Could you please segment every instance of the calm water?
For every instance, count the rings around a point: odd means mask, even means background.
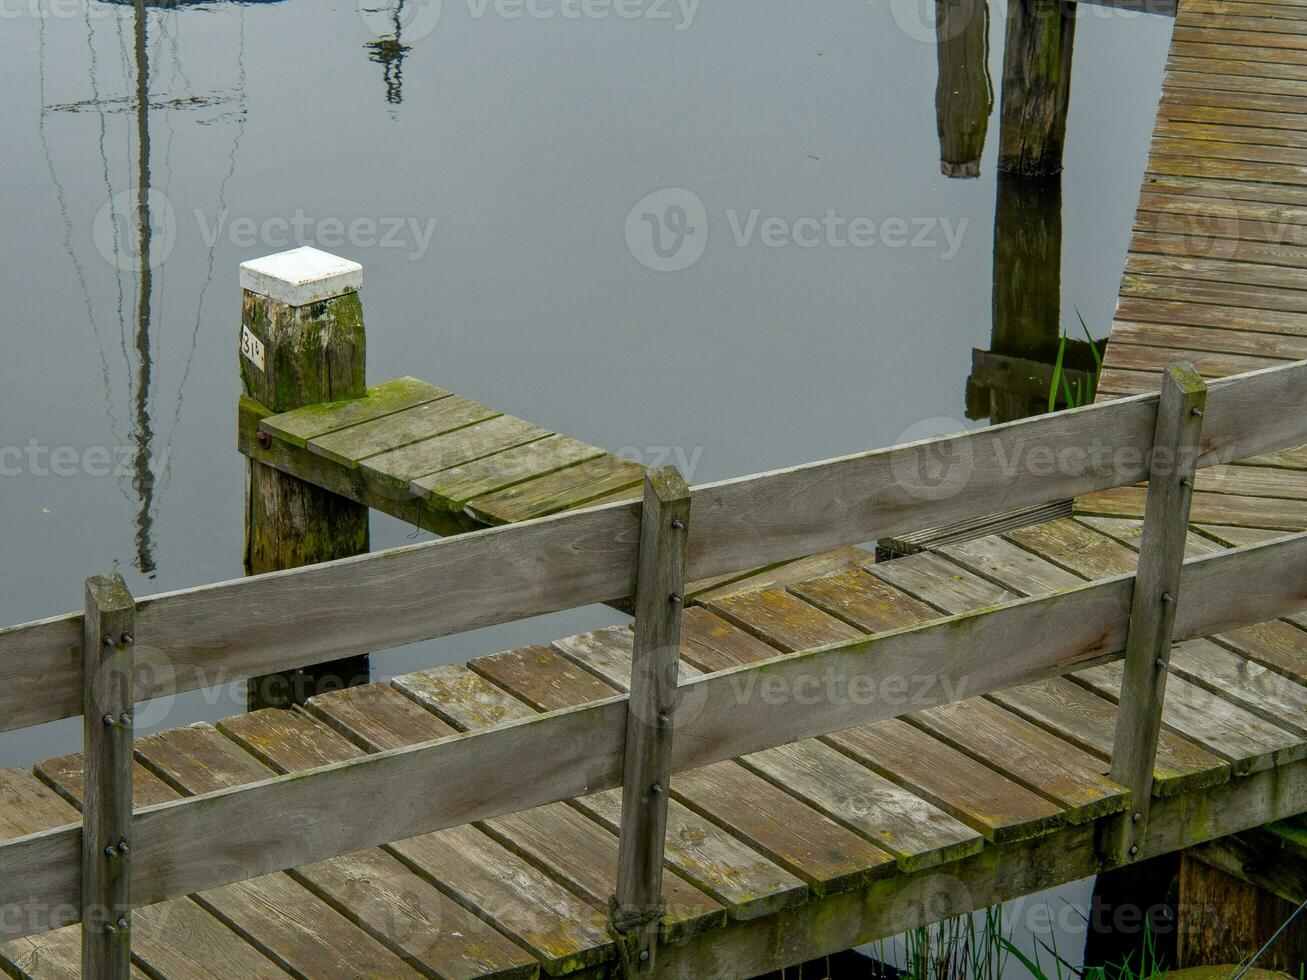
[[[398,15],[342,2],[207,3],[147,12],[148,111],[139,125],[136,21],[131,7],[75,0],[6,0],[0,8],[0,122],[4,130],[5,220],[0,228],[0,285],[4,314],[0,625],[77,609],[85,576],[117,567],[139,596],[241,575],[243,464],[234,449],[239,262],[296,244],[314,244],[364,263],[371,381],[412,374],[645,462],[678,461],[695,482],[747,473],[982,423],[988,396],[966,388],[974,349],[1002,349],[993,307],[996,118],[975,180],[941,177],[934,34],[913,1],[635,3],[627,20],[579,0],[540,0],[530,8],[470,0],[429,1]],[[1071,330],[1077,308],[1100,335],[1110,320],[1170,31],[1170,20],[1081,7],[1061,211],[1061,290],[1043,298]],[[382,676],[617,622],[613,612],[596,608],[422,645],[373,658]],[[81,747],[79,721],[0,736],[0,765],[21,765]],[[189,696],[150,718],[157,728],[240,710],[227,691]],[[152,274],[143,299],[133,195],[148,164]],[[373,548],[405,544],[411,529],[374,516]],[[992,8],[990,75],[1001,79],[1003,7]],[[656,251],[643,212],[664,216]]]

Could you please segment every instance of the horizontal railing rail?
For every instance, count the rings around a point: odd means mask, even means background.
[[[642,504],[618,503],[398,549],[144,598],[137,606],[136,700],[142,701],[635,594]],[[697,487],[691,491],[694,533],[689,545],[687,575],[706,578],[989,513],[1045,503],[1149,479],[1159,396],[1139,396],[969,432]],[[1211,382],[1198,464],[1203,467],[1307,442],[1307,360]],[[0,732],[82,714],[81,613],[0,630]]]
[[[621,785],[629,697],[622,695],[570,709],[138,810],[134,815],[131,905],[137,907],[266,873]],[[1120,655],[1126,644],[1135,576],[1123,576],[919,626],[696,677],[678,687],[673,772],[1091,666]],[[1176,641],[1268,620],[1307,607],[1307,532],[1270,542],[1193,559],[1183,565],[1181,606],[1173,629]],[[10,939],[81,920],[80,823],[0,844],[0,908],[23,910],[23,915],[0,921],[0,939]],[[933,683],[906,708],[899,698],[879,696],[889,682],[929,675]],[[485,773],[513,772],[513,779],[488,783]]]

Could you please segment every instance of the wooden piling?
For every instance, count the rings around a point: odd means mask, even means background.
[[[1044,177],[1058,174],[1062,169],[1075,30],[1076,5],[1068,0],[1012,0],[1008,12],[1002,95],[999,170],[1029,177]]]
[[[1147,830],[1176,609],[1181,598],[1179,590],[1207,387],[1189,364],[1174,364],[1164,372],[1159,406],[1137,574],[1134,588],[1110,778],[1132,791],[1132,808],[1106,830],[1107,853],[1112,861],[1127,862],[1140,852]]]
[[[633,661],[624,768],[617,891],[610,908],[610,926],[617,937],[627,974],[634,976],[655,976],[658,930],[663,911],[662,876],[680,655],[680,639],[691,498],[686,483],[674,466],[651,471],[646,477],[638,570]]]
[[[362,284],[362,267],[308,247],[243,264],[241,270],[243,297],[239,359],[243,393],[275,413],[311,405],[365,395],[366,339],[359,292]],[[368,508],[248,458],[245,567],[247,574],[258,574],[362,554],[369,549]],[[367,654],[249,680],[247,698],[250,709],[303,703],[314,694],[367,682],[369,670]]]
[[[121,576],[115,574],[87,579],[83,634],[84,794],[82,848],[82,976],[106,980],[126,980],[130,975],[130,887],[133,766],[132,716],[134,700],[133,654],[136,605]]]

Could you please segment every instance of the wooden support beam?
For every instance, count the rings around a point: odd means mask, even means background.
[[[936,0],[938,76],[936,94],[937,125],[940,144],[941,174],[953,178],[978,178],[993,102],[993,88],[988,68],[990,18],[987,0]]]
[[[82,842],[82,975],[100,980],[127,980],[130,974],[130,892],[133,771],[132,711],[134,702],[133,653],[135,625],[135,603],[122,578],[116,573],[87,580],[83,643],[84,745],[84,798]]]
[[[1002,95],[999,170],[1028,177],[1045,177],[1060,173],[1062,169],[1076,20],[1076,4],[1067,0],[1014,0],[1009,4]]]
[[[630,976],[655,976],[659,922],[663,915],[662,878],[680,657],[680,640],[691,504],[689,488],[676,468],[668,465],[646,475],[639,554],[632,677],[627,717],[617,891],[610,908],[610,926],[618,939],[624,966]]]
[[[1188,364],[1171,365],[1163,376],[1139,561],[1128,629],[1123,683],[1110,777],[1131,791],[1133,808],[1106,831],[1108,859],[1125,862],[1139,855],[1147,829],[1155,764],[1186,542],[1191,497],[1206,403],[1206,385]]]
[[[245,263],[240,267],[243,296],[239,362],[243,394],[275,413],[327,402],[361,397],[365,392],[366,340],[359,291],[362,284],[362,267],[309,247]],[[354,556],[369,551],[368,507],[252,459],[247,459],[246,573],[253,575]],[[251,710],[306,702],[312,695],[368,681],[369,656],[365,653],[334,661],[249,679],[247,701]]]

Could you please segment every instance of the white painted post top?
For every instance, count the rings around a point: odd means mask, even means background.
[[[242,289],[271,298],[294,308],[333,298],[362,289],[363,269],[361,265],[311,247],[306,246],[241,263],[240,282]]]

